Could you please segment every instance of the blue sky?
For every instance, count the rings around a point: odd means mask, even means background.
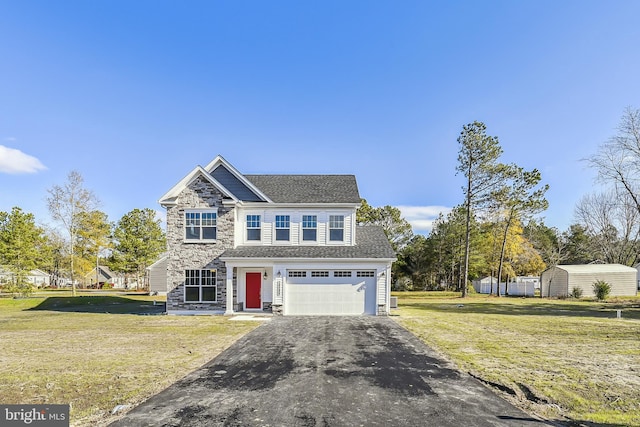
[[[550,188],[545,222],[564,231],[572,221],[575,202],[594,189],[594,174],[582,160],[613,134],[626,107],[640,108],[639,1],[331,1],[311,2],[289,1],[0,1],[0,211],[17,206],[35,214],[39,222],[49,222],[45,200],[47,187],[64,183],[70,170],[79,170],[113,222],[134,208],[161,209],[156,200],[198,164],[205,165],[219,153],[243,173],[355,173],[362,196],[373,206],[399,206],[420,233],[439,212],[462,202],[463,177],[455,175],[458,147],[456,139],[464,123],[484,121],[490,135],[498,136],[504,151],[503,160],[539,170]]]

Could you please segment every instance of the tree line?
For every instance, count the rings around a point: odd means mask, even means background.
[[[10,292],[28,295],[33,291],[33,285],[26,279],[32,270],[39,269],[50,275],[51,286],[70,284],[75,295],[77,285],[93,282],[85,277],[99,265],[123,274],[126,280],[139,284],[143,282],[146,268],[157,260],[166,247],[166,238],[159,219],[151,208],[134,209],[115,222],[110,222],[106,213],[100,210],[100,202],[97,196],[85,187],[82,175],[76,171],[71,171],[64,184],[51,186],[47,191],[46,202],[51,218],[58,227],[39,225],[32,213],[25,212],[19,207],[13,207],[10,212],[0,212],[0,267],[5,271],[3,287]]]
[[[507,282],[518,276],[539,276],[546,268],[560,264],[616,263],[634,267],[639,261],[640,242],[640,110],[628,108],[623,115],[616,134],[601,145],[596,153],[584,160],[596,171],[603,190],[583,196],[575,206],[574,223],[563,231],[547,226],[539,215],[549,207],[545,195],[549,188],[538,169],[526,170],[516,164],[507,164],[500,161],[503,151],[497,137],[487,135],[485,124],[477,121],[464,126],[457,140],[459,149],[456,173],[465,177],[461,203],[445,215],[441,214],[434,223],[429,236],[413,235],[411,228],[395,207],[372,208],[364,201],[358,212],[358,221],[382,225],[399,258],[393,265],[393,284],[396,289],[419,290],[458,290],[465,296],[472,280],[488,276]],[[500,287],[496,285],[493,291],[499,295]]]

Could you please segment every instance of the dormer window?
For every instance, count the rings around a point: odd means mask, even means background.
[[[247,233],[247,241],[261,241],[261,220],[260,215],[246,215]]]
[[[329,241],[344,241],[344,215],[329,215]]]
[[[217,234],[217,210],[200,210],[196,211],[190,210],[185,212],[185,240],[192,241],[209,241],[216,240]]]

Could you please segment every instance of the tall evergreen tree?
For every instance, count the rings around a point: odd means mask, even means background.
[[[498,271],[498,282],[502,281],[502,275],[508,234],[515,221],[519,222],[547,209],[548,205],[545,194],[549,187],[548,185],[539,186],[541,179],[541,174],[536,168],[531,171],[526,171],[521,167],[514,165],[510,165],[504,169],[505,177],[509,180],[506,184],[500,187],[494,194],[494,199],[498,206],[499,211],[503,213],[503,234]],[[498,297],[500,294],[500,288],[498,285],[497,290]]]
[[[12,273],[11,289],[24,295],[31,294],[32,286],[26,279],[30,271],[36,268],[42,253],[45,240],[43,231],[40,227],[36,226],[33,214],[24,212],[18,207],[14,207],[10,213],[0,211],[0,265]]]
[[[358,223],[365,224],[369,224],[381,226],[385,233],[394,250],[399,251],[407,245],[413,236],[413,231],[411,226],[407,220],[402,217],[401,211],[397,208],[387,205],[383,207],[374,208],[370,206],[366,200],[362,199],[361,205],[356,212],[356,219]]]
[[[160,224],[160,220],[156,218],[156,212],[146,207],[145,209],[135,209],[124,215],[116,224],[113,235],[115,240],[114,255],[115,264],[117,269],[126,273],[135,275],[137,284],[144,275],[146,268],[157,260],[160,254],[166,250],[166,238]]]
[[[498,162],[502,150],[497,137],[487,136],[486,131],[486,124],[477,121],[464,126],[462,131],[457,140],[459,144],[458,165],[456,169],[458,173],[462,173],[466,178],[466,184],[463,189],[465,199],[464,206],[466,212],[464,264],[462,272],[462,296],[467,297],[467,283],[469,276],[469,268],[471,233],[471,224],[475,209],[481,208],[489,202],[497,184],[501,182],[504,166]]]

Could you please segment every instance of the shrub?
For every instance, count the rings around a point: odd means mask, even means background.
[[[573,287],[571,293],[571,297],[576,299],[580,299],[583,295],[583,291],[582,288],[577,287]]]
[[[611,286],[606,282],[602,280],[597,280],[593,285],[593,290],[595,295],[598,300],[604,300],[607,298],[611,291]]]
[[[108,282],[104,283],[101,287],[101,289],[113,289],[114,285],[111,283]]]

